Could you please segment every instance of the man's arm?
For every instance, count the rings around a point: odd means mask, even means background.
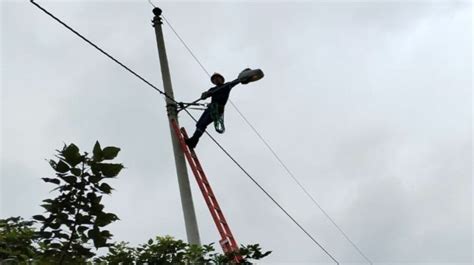
[[[235,86],[240,83],[240,79],[236,79],[232,81],[225,84],[221,86],[211,88],[207,91],[203,92],[201,96],[201,99],[205,99],[211,96],[218,91],[224,88],[231,89]]]
[[[238,78],[230,82],[229,81],[229,85],[231,86],[231,88],[235,86],[241,82],[242,81]]]

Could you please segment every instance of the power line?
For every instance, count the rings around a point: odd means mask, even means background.
[[[314,198],[306,189],[290,170],[279,156],[264,138],[256,129],[239,109],[233,101],[229,99],[229,101],[233,107],[245,122],[253,131],[269,150],[288,174],[296,183],[311,200],[331,222],[339,231],[344,237],[355,249],[369,264],[373,264],[372,262],[348,236],[336,222],[329,215]],[[177,37],[192,56],[200,66],[206,74],[210,77],[210,74],[186,43],[172,26],[169,21],[165,19],[166,22]]]
[[[200,61],[195,55],[192,51],[180,36],[177,32],[168,21],[164,15],[162,15],[163,18],[172,31],[173,31],[180,41],[185,47],[191,55],[196,61],[207,75],[210,79],[211,75],[210,74]]]
[[[174,99],[158,88],[141,76],[114,57],[104,50],[98,46],[81,34],[68,25],[48,11],[41,6],[37,3],[32,0],[29,1],[52,18],[72,32],[76,35],[95,48],[103,54],[121,66],[126,70],[154,89],[158,92],[176,103],[177,103]]]
[[[254,132],[266,146],[284,169],[288,174],[311,200],[320,210],[331,222],[339,231],[345,238],[356,250],[369,264],[373,264],[372,262],[357,246],[348,236],[342,229],[329,215],[316,200],[307,190],[300,182],[282,160],[270,145],[248,120],[232,102],[230,103],[234,106],[238,113],[250,127]]]
[[[172,100],[176,103],[178,103],[172,98],[135,72],[116,59],[108,53],[89,40],[72,28],[48,11],[32,0],[29,1],[36,6],[55,20],[82,39],[118,64],[135,76],[156,90],[156,91]],[[331,258],[335,263],[339,265],[339,262],[310,234],[278,203],[248,172],[230,155],[227,150],[223,148],[217,140],[215,140],[206,130],[206,133],[218,146],[258,187],[295,223],[309,238]],[[185,109],[186,113],[195,121],[197,121],[188,110]]]

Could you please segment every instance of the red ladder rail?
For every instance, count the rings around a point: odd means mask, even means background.
[[[215,196],[209,182],[199,161],[194,150],[187,147],[185,140],[188,136],[184,128],[179,129],[176,120],[171,120],[172,126],[179,140],[181,148],[191,168],[206,203],[219,233],[221,237],[220,244],[225,254],[236,253],[239,249],[238,245],[233,235]],[[242,260],[242,257],[237,255],[234,260],[238,263]]]

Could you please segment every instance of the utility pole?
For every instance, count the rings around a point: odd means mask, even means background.
[[[153,22],[153,26],[155,30],[162,75],[164,90],[167,96],[166,99],[166,104],[174,153],[179,187],[183,211],[188,243],[200,245],[200,239],[193,202],[185,160],[183,152],[181,150],[177,136],[172,127],[171,123],[174,119],[179,126],[177,114],[177,104],[173,101],[174,97],[165,47],[162,29],[162,22],[161,18],[162,10],[156,7],[153,10],[154,17]]]

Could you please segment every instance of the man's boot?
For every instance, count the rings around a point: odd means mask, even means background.
[[[193,135],[192,137],[185,140],[185,142],[188,146],[190,149],[194,149],[196,146],[198,142],[198,138]]]
[[[193,137],[188,138],[185,142],[188,146],[190,149],[194,149],[196,146],[198,142],[200,137],[203,135],[203,131],[201,131],[198,127],[192,136]]]

